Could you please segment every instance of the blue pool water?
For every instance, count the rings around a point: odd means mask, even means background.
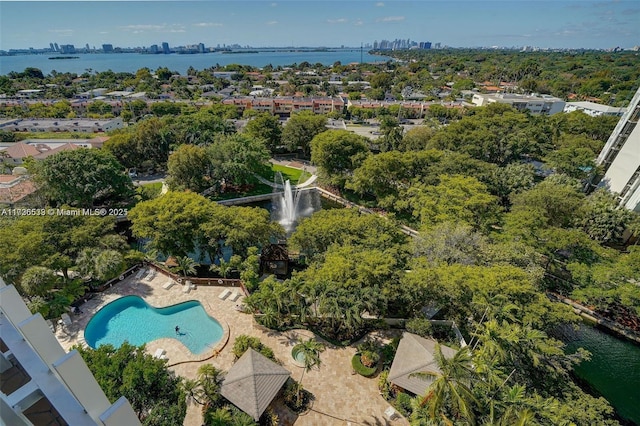
[[[141,297],[130,295],[118,299],[106,305],[97,312],[88,323],[85,330],[85,340],[90,347],[95,348],[104,344],[111,344],[116,347],[120,346],[126,341],[137,346],[147,343],[160,338],[173,338],[178,340],[182,343],[194,354],[200,354],[213,347],[223,337],[223,330],[219,322],[209,316],[199,301],[190,301],[162,308],[156,308],[147,304]],[[179,335],[175,330],[176,325],[180,327]]]

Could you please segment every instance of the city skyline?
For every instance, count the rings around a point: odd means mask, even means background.
[[[456,2],[356,1],[338,2],[296,1],[265,1],[245,2],[213,1],[115,2],[59,2],[3,1],[0,5],[1,14],[0,49],[47,48],[51,42],[97,47],[107,44],[123,47],[148,46],[167,42],[172,46],[203,43],[208,46],[229,44],[250,45],[254,47],[287,46],[358,46],[362,43],[372,44],[374,40],[400,38],[421,41],[441,42],[451,47],[532,46],[543,48],[588,48],[603,49],[615,47],[630,48],[640,43],[640,31],[637,22],[640,17],[640,3],[629,1],[568,1],[554,2],[537,0]]]

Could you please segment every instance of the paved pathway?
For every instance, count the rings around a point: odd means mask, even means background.
[[[197,361],[175,365],[170,367],[176,374],[188,378],[195,378],[199,367],[207,362],[226,372],[232,366],[234,359],[231,349],[234,339],[241,334],[256,336],[265,344],[273,349],[276,356],[291,373],[293,378],[299,380],[303,371],[293,363],[290,352],[299,339],[311,337],[312,333],[306,330],[295,330],[282,333],[270,331],[256,324],[252,316],[238,312],[234,306],[242,300],[234,302],[217,298],[224,288],[200,286],[185,295],[177,285],[168,290],[161,288],[167,278],[159,274],[150,282],[129,277],[82,306],[83,314],[73,316],[74,323],[71,335],[57,334],[61,344],[68,350],[83,334],[83,330],[91,316],[103,305],[124,295],[133,294],[141,296],[151,305],[161,307],[189,300],[199,300],[207,312],[221,323],[229,325],[229,342],[216,357],[204,362]],[[384,411],[389,405],[379,394],[376,378],[368,379],[351,373],[351,358],[356,352],[355,345],[344,348],[337,348],[327,344],[327,349],[321,354],[322,366],[306,373],[303,382],[304,387],[314,394],[315,400],[312,410],[301,416],[297,417],[283,407],[280,417],[282,425],[310,426],[359,424],[380,425],[407,425],[405,418],[389,422],[384,419]],[[194,360],[201,358],[191,354],[181,343],[171,337],[150,342],[146,348],[152,354],[160,347],[167,352],[169,366],[181,361]],[[194,404],[189,404],[184,426],[202,426],[201,407]],[[380,332],[379,337],[388,340],[391,336],[387,332]]]

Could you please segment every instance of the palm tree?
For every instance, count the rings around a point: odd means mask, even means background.
[[[233,419],[231,414],[228,409],[229,408],[223,407],[225,408],[219,408],[214,411],[210,411],[206,413],[206,424],[213,426],[226,426],[231,424]]]
[[[473,404],[477,402],[470,388],[471,383],[476,377],[470,349],[466,347],[462,348],[450,359],[445,358],[438,343],[435,348],[434,357],[440,373],[428,371],[414,373],[409,377],[434,378],[426,394],[416,399],[417,409],[414,413],[417,421],[425,414],[421,408],[427,408],[427,414],[430,419],[434,420],[441,418],[453,424],[454,420],[447,418],[448,413],[452,413],[457,418],[462,417],[471,424],[475,424],[475,416],[473,412]]]
[[[198,399],[202,397],[202,389],[198,380],[184,379],[181,384],[183,392],[187,395],[187,404],[193,401],[200,405],[204,405],[205,404]]]
[[[311,370],[315,366],[320,366],[321,364],[320,354],[325,348],[323,344],[314,340],[313,338],[310,338],[305,341],[303,340],[294,346],[292,350],[294,357],[299,354],[303,354],[303,359],[304,367],[302,376],[300,382],[301,384],[305,372]]]
[[[210,364],[204,364],[198,368],[198,382],[201,389],[200,393],[205,405],[214,405],[220,397],[219,391],[220,389],[220,379],[219,381],[220,371]]]
[[[305,372],[310,371],[315,366],[320,366],[321,364],[320,354],[325,348],[323,344],[314,340],[313,338],[310,338],[306,341],[302,340],[292,348],[292,354],[297,361],[298,359],[297,354],[302,354],[304,366],[301,378],[299,384],[297,397],[298,399],[298,405],[300,405],[303,394],[302,382]]]
[[[218,272],[223,278],[227,278],[228,274],[238,265],[232,259],[228,262],[221,258],[220,257],[219,265],[213,264],[210,266],[210,270],[214,272]]]
[[[154,249],[148,249],[144,254],[144,261],[148,263],[154,263],[157,259],[159,254],[158,250]]]
[[[192,275],[196,274],[196,267],[198,264],[194,260],[187,256],[183,256],[178,258],[177,256],[176,261],[178,265],[178,269],[183,273],[183,276]]]
[[[95,258],[95,271],[98,278],[105,281],[117,276],[122,272],[125,266],[124,259],[121,253],[114,250],[103,250],[98,253]]]

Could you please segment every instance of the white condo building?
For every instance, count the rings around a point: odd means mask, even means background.
[[[76,349],[67,353],[58,342],[52,331],[40,314],[32,314],[12,284],[7,286],[0,277],[0,425],[15,426],[46,425],[93,426],[138,426],[140,422],[127,399],[123,396],[111,405],[84,361]]]
[[[502,93],[494,94],[485,94],[475,93],[472,98],[472,103],[477,106],[485,106],[492,103],[502,103],[507,104],[520,111],[528,111],[532,114],[537,115],[552,115],[563,111],[565,104],[565,100],[548,95],[527,95]]]
[[[620,107],[614,107],[597,103],[585,101],[581,101],[579,102],[569,102],[565,105],[564,110],[565,113],[569,113],[575,111],[581,111],[588,115],[593,117],[605,115],[608,116],[622,116],[626,110],[626,108]]]
[[[640,88],[639,88],[623,116],[622,116],[597,159],[597,164],[604,168],[605,175],[599,184],[618,194],[621,206],[634,211],[640,212],[640,128],[637,124],[640,117]]]

